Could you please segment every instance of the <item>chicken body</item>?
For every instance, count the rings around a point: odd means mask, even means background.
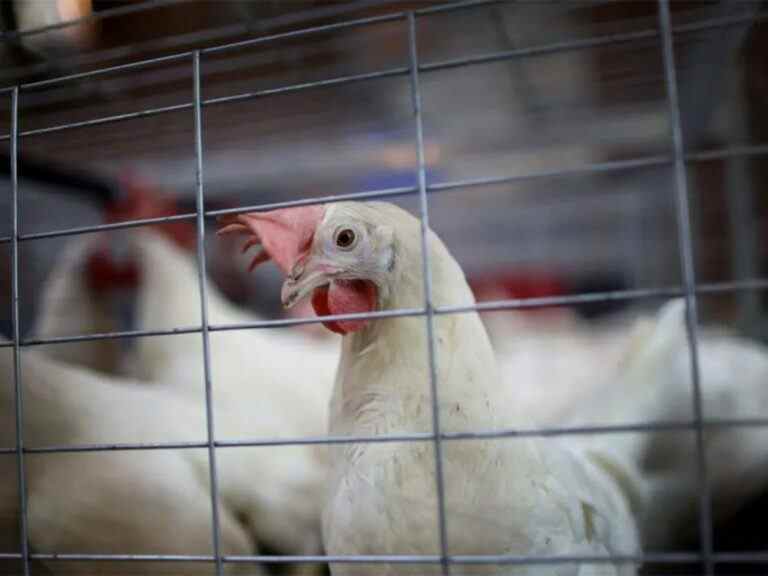
[[[320,345],[302,335],[282,330],[219,331],[210,333],[210,352],[213,393],[213,408],[217,440],[270,440],[315,437],[325,432],[328,401],[339,353],[333,344]],[[217,450],[220,491],[224,504],[243,524],[251,539],[275,554],[318,554],[321,549],[320,520],[322,495],[327,474],[327,459],[322,445],[230,447]],[[135,304],[136,328],[145,330],[200,326],[200,311],[197,269],[193,257],[153,230],[136,230],[127,235],[130,253],[139,266],[140,282]],[[139,386],[155,389],[194,406],[200,416],[204,414],[203,355],[201,334],[194,333],[135,339],[127,362],[110,362],[108,367],[122,366]],[[77,244],[55,274],[50,291],[44,297],[46,313],[41,322],[41,335],[51,336],[115,330],[115,316],[102,299],[91,297],[77,274],[93,245]],[[211,324],[236,324],[263,320],[230,304],[212,283],[208,285],[208,307]],[[74,358],[97,368],[106,351],[101,343],[86,342]],[[99,320],[97,325],[84,324],[92,319]],[[66,346],[58,353],[66,357]]]
[[[564,425],[587,426],[692,422],[694,417],[690,351],[685,325],[685,305],[683,300],[674,300],[664,305],[655,317],[640,319],[630,333],[627,351],[618,370],[568,411],[563,418]],[[662,426],[659,430],[630,434],[603,434],[583,438],[579,442],[583,449],[621,455],[637,463],[639,474],[636,492],[640,500],[637,513],[644,547],[651,550],[667,550],[696,537],[700,476],[694,430],[670,430]],[[698,328],[698,352],[703,418],[709,422],[760,419],[768,412],[768,351],[764,346],[719,330]],[[712,497],[712,514],[715,522],[725,520],[753,497],[758,497],[768,482],[768,431],[763,427],[731,426],[707,426],[704,436],[704,454]]]
[[[638,549],[637,533],[627,500],[612,476],[604,469],[554,440],[514,439],[444,441],[443,458],[448,552],[453,555],[498,554],[526,555],[635,553]],[[288,211],[244,216],[229,225],[232,232],[252,231],[288,275],[282,298],[289,304],[313,288],[327,286],[330,294],[348,282],[362,280],[376,283],[379,310],[423,307],[418,221],[397,207],[380,203],[340,203],[326,207],[312,233],[300,231],[291,248],[268,236],[313,218]],[[324,513],[324,538],[329,555],[398,554],[438,555],[435,462],[430,442],[356,444],[333,449],[331,487]],[[423,318],[400,317],[347,325],[331,406],[331,434],[381,435],[431,432],[427,331]],[[490,341],[477,313],[437,315],[434,322],[441,430],[449,432],[482,431],[525,425],[525,418],[518,412],[509,389],[501,383]],[[436,235],[428,234],[433,284],[432,302],[437,306],[473,304],[474,299],[461,270]],[[457,574],[634,574],[632,565],[615,566],[604,564],[477,565],[457,567]],[[335,564],[332,574],[439,574],[439,566],[396,564]],[[339,248],[340,239],[347,241],[351,229],[360,243]],[[343,331],[345,324],[335,322],[332,328]]]
[[[174,554],[189,555],[212,554],[211,498],[208,480],[208,457],[205,449],[133,451],[97,451],[85,453],[28,454],[25,459],[28,499],[29,541],[33,552],[88,554]],[[205,437],[205,416],[194,405],[159,389],[149,389],[133,381],[108,377],[49,358],[35,349],[21,352],[21,370],[25,402],[24,423],[26,447],[69,446],[121,443],[198,442]],[[255,549],[248,534],[231,511],[220,505],[220,517],[222,552],[226,554],[251,554]],[[127,566],[119,562],[81,563],[47,561],[52,573],[123,573]],[[131,565],[131,569],[147,573],[210,574],[211,564],[201,562],[159,564],[148,562]],[[13,349],[0,349],[0,373],[7,376],[0,392],[0,408],[3,414],[13,414],[14,400],[12,381]],[[3,499],[4,536],[12,540],[18,532],[18,500]],[[9,417],[2,422],[2,445],[12,445],[15,440],[14,420]],[[8,486],[15,473],[15,459],[7,458],[1,463]],[[242,573],[246,567],[227,566],[229,573]],[[249,573],[263,573],[257,565]]]
[[[494,314],[505,318],[484,318],[484,322],[491,333],[501,376],[515,395],[515,405],[526,407],[521,410],[536,426],[562,426],[563,422],[574,415],[574,407],[581,406],[584,398],[597,398],[603,389],[621,381],[622,362],[627,355],[633,332],[631,319],[625,316],[613,322],[596,326],[565,315],[555,320],[532,318],[511,309]]]

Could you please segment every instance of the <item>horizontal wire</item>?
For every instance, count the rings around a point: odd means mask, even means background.
[[[622,290],[566,295],[485,301],[469,305],[442,306],[435,310],[435,314],[448,314],[526,309],[556,306],[565,306],[595,303],[634,300],[642,300],[679,297],[684,293],[681,288],[670,287],[666,288]],[[768,287],[768,280],[765,285]]]
[[[386,4],[388,0],[360,0],[351,4],[333,5],[301,11],[288,13],[254,22],[248,19],[234,24],[218,26],[196,31],[182,33],[114,47],[91,52],[67,59],[67,63],[73,60],[77,66],[93,65],[92,71],[98,69],[97,65],[108,61],[136,59],[138,55],[166,50],[176,50],[183,46],[229,41],[234,36],[254,34],[254,29],[263,30],[274,28],[296,27],[310,19],[325,19],[338,17],[350,12],[377,7]],[[8,69],[9,74],[4,74],[3,78],[41,72],[45,73],[48,69],[47,64],[37,64]],[[54,58],[54,62],[63,60]]]
[[[441,70],[457,67],[501,61],[516,58],[550,54],[563,51],[584,49],[659,37],[659,32],[655,28],[638,31],[555,43],[450,60],[421,64],[419,70],[425,72]],[[238,102],[256,98],[323,87],[340,85],[368,80],[406,75],[409,69],[405,66],[368,73],[344,76],[211,99],[201,102],[206,105]],[[211,53],[320,32],[328,31],[405,18],[404,12],[337,23],[251,39],[200,50],[202,54]],[[192,108],[192,102],[87,120],[20,132],[19,136],[28,137],[71,129],[106,124]],[[103,74],[125,71],[141,67],[189,58],[193,50],[173,54],[20,85],[20,89],[28,90],[73,80],[83,79]],[[675,27],[673,33],[693,32],[765,19],[764,15],[754,15],[719,19]],[[455,4],[453,10],[462,5],[474,5],[470,2]],[[9,135],[0,135],[0,141],[8,140]],[[493,2],[493,0],[479,0],[480,4]],[[426,10],[434,12],[440,5]]]
[[[668,165],[672,162],[671,158],[664,156],[650,157],[591,164],[575,168],[536,172],[528,174],[468,179],[430,184],[427,189],[429,193],[460,188],[524,182],[532,180],[574,176]],[[307,198],[241,207],[206,211],[206,217],[216,217],[224,215],[339,202],[400,197],[417,192],[417,188],[413,186]],[[169,223],[195,219],[195,212],[168,216],[94,225],[41,232],[20,235],[19,240],[26,241],[138,227],[148,225]],[[749,154],[755,155],[768,153],[768,145],[738,147],[738,153],[730,149],[717,150],[691,154],[691,161],[703,161]],[[11,241],[11,237],[0,237],[0,245]]]
[[[649,157],[590,164],[575,168],[536,172],[528,174],[480,178],[443,182],[429,185],[427,189],[429,193],[461,188],[525,182],[532,180],[605,173],[615,171],[671,165],[672,159],[666,156],[653,156]],[[417,188],[413,186],[307,198],[232,208],[207,211],[205,217],[216,217],[224,215],[339,202],[400,197],[417,192]],[[47,231],[20,235],[19,240],[24,241],[43,239],[130,228],[190,220],[197,216],[194,212],[175,215]],[[686,161],[696,162],[737,157],[768,154],[768,145],[754,145],[686,154]],[[11,237],[0,237],[0,245],[11,242]]]
[[[546,55],[564,51],[577,50],[618,44],[658,37],[658,31],[653,29],[590,38],[557,42],[549,44],[528,47],[485,54],[423,64],[419,66],[420,71],[428,72],[470,65],[481,64],[503,61],[516,58]]]
[[[695,421],[656,421],[635,423],[532,428],[526,429],[506,429],[477,431],[440,432],[440,439],[446,441],[498,440],[520,438],[546,438],[566,436],[592,436],[622,434],[643,434],[657,432],[682,432],[695,430]],[[322,445],[374,444],[429,442],[434,440],[433,433],[419,433],[372,435],[312,436],[308,437],[220,440],[214,442],[214,446],[220,449],[249,447],[253,448]],[[208,448],[207,440],[179,442],[111,443],[103,443],[76,445],[25,447],[22,453],[37,454],[78,453],[137,451],[202,449]],[[768,428],[768,418],[759,418],[705,419],[702,424],[706,429]],[[2,448],[0,455],[13,455],[17,453],[16,448]]]
[[[631,301],[680,297],[684,293],[681,287],[665,287],[661,288],[609,291],[544,297],[487,301],[465,306],[447,306],[435,307],[434,313],[440,315],[520,309],[529,309],[617,301]],[[331,315],[320,317],[286,318],[229,324],[211,325],[209,329],[214,332],[278,328],[317,324],[332,321],[371,320],[400,317],[424,316],[426,310],[419,308],[405,308],[401,309]],[[19,344],[23,347],[102,340],[163,336],[199,333],[201,329],[198,325],[165,329],[147,330],[137,330],[25,339]],[[696,289],[696,294],[714,294],[733,293],[741,291],[768,289],[768,279],[749,279],[747,280],[699,284]],[[0,342],[0,347],[9,347],[13,345],[12,341]]]
[[[204,448],[208,447],[207,441],[191,441],[187,442],[168,442],[146,443],[110,443],[88,444],[73,446],[42,446],[25,448],[23,452],[31,454],[81,453],[100,452],[146,451],[161,450],[174,450]]]
[[[206,106],[244,101],[257,98],[301,91],[314,88],[344,85],[365,81],[400,76],[405,76],[408,72],[408,67],[397,67],[373,72],[341,76],[317,81],[313,81],[239,94],[208,99],[203,101],[201,105]]]
[[[248,212],[273,210],[281,208],[288,208],[312,205],[333,203],[345,201],[366,200],[404,196],[415,193],[418,189],[414,186],[409,187],[400,187],[355,193],[332,195],[318,197],[284,201],[227,209],[218,209],[205,212],[207,217],[216,217],[226,215]]]
[[[249,47],[280,40],[290,39],[318,33],[323,33],[349,29],[362,26],[383,23],[404,19],[406,15],[405,12],[395,12],[393,13],[351,20],[329,24],[316,26],[302,29],[253,38],[206,48],[200,50],[201,55],[205,55]]]
[[[397,20],[405,17],[404,11],[380,16],[350,20],[342,22],[318,26],[240,41],[201,49],[201,55],[210,54],[281,40],[305,36],[317,33],[328,32]],[[181,52],[139,60],[117,65],[29,83],[23,83],[19,85],[19,90],[31,90],[71,81],[101,76],[107,74],[121,72],[154,65],[190,58],[195,51],[190,49]]]
[[[341,76],[333,78],[232,95],[207,99],[202,101],[201,105],[205,107],[213,105],[227,104],[287,93],[297,92],[313,88],[339,86],[359,82],[405,75],[409,71],[405,66],[367,73]],[[167,113],[193,109],[193,102],[187,102],[178,104],[146,109],[138,111],[105,116],[87,120],[61,124],[42,128],[20,131],[19,136],[26,137],[42,135],[66,130],[103,125],[118,122],[150,117]],[[0,141],[9,140],[10,134],[0,135]]]
[[[19,89],[25,91],[33,90],[50,86],[75,80],[80,80],[113,73],[127,71],[139,68],[181,60],[189,58],[195,52],[190,50],[163,56],[159,56],[144,60],[134,61],[122,64],[100,68],[95,70],[77,73],[44,80],[20,84]]]
[[[57,336],[35,339],[26,339],[21,342],[21,346],[28,347],[43,345],[47,345],[106,340],[146,337],[165,336],[185,334],[195,334],[201,332],[201,327],[197,326],[179,327],[169,329],[147,330],[135,330],[111,332],[87,334],[68,336]],[[1,342],[0,347],[7,347],[9,342]]]
[[[87,120],[58,125],[36,129],[32,129],[20,132],[19,136],[33,136],[58,132],[75,128],[88,127],[109,124],[115,122],[150,117],[166,113],[192,109],[193,105],[191,102],[143,110],[139,111],[108,116]],[[0,137],[1,142],[5,137]]]
[[[216,217],[224,215],[255,211],[261,211],[311,205],[332,203],[336,202],[398,197],[416,192],[416,187],[401,187],[388,189],[301,199],[228,209],[206,211],[206,217]],[[43,232],[24,234],[19,237],[19,241],[42,239],[130,228],[195,219],[197,213],[186,213],[177,215],[136,220],[56,230]],[[10,238],[0,238],[0,244],[10,242]]]
[[[312,27],[239,41],[201,49],[201,54],[210,54],[253,46],[260,44],[318,33],[329,32],[398,20],[405,18],[405,12],[394,13]],[[193,51],[184,51],[179,53],[155,57],[110,67],[34,82],[19,84],[19,90],[30,90],[78,79],[82,79],[190,57]],[[758,14],[720,18],[674,27],[673,33],[687,33],[704,31],[722,27],[747,24],[764,19],[766,16]],[[607,43],[620,43],[659,35],[657,29],[640,31],[607,36],[603,39],[589,39],[566,42],[560,50],[577,49],[590,46],[590,41],[596,41],[598,46]],[[415,15],[425,15],[497,3],[499,0],[467,0],[467,1],[430,7],[415,11]],[[457,64],[446,62],[445,67],[451,67]],[[513,58],[518,51],[512,51]],[[2,89],[8,91],[11,87]]]
[[[498,4],[509,0],[465,0],[463,1],[440,4],[419,9],[413,11],[416,16],[433,14],[485,6]],[[516,3],[519,3],[519,0],[512,0]]]
[[[448,557],[449,563],[459,565],[488,564],[516,564],[547,565],[580,563],[589,564],[618,563],[657,564],[661,563],[680,564],[698,561],[698,553],[686,552],[658,552],[633,555],[565,555],[543,556],[515,555],[456,555]],[[223,556],[224,563],[283,563],[380,564],[439,564],[441,560],[440,556],[434,555],[353,555],[345,556],[323,555],[285,556],[263,555]],[[30,558],[35,560],[64,561],[172,562],[214,562],[213,555],[124,554],[30,553]],[[768,550],[758,552],[725,552],[713,554],[713,560],[718,563],[768,562]],[[0,559],[21,559],[21,553],[0,553]]]
[[[433,192],[460,188],[513,183],[521,183],[534,180],[604,173],[608,172],[668,165],[672,162],[671,157],[661,156],[653,156],[651,157],[588,164],[583,166],[565,169],[559,169],[514,175],[468,179],[430,184],[427,188],[429,192]]]
[[[124,229],[159,224],[165,224],[175,222],[196,219],[196,213],[186,213],[184,214],[172,215],[168,216],[134,220],[114,223],[109,223],[42,232],[25,234],[19,237],[20,241],[36,240],[91,233]],[[1,244],[5,239],[0,239]]]
[[[698,554],[673,553],[610,557],[602,556],[574,556],[544,557],[501,555],[471,556],[451,556],[449,562],[459,564],[531,564],[625,562],[692,562],[698,560]],[[435,310],[439,315],[475,311],[530,308],[557,305],[682,295],[681,289],[660,289],[481,303],[473,307],[448,307]],[[440,434],[445,440],[631,432],[693,429],[692,422],[660,422],[628,425],[448,433]],[[422,65],[422,71],[439,70],[459,66],[642,39],[659,36],[656,30],[569,42]],[[440,563],[440,556],[384,556],[230,556],[223,558],[227,562]],[[521,176],[438,184],[430,187],[431,191],[520,180],[671,163],[671,158],[657,157],[598,165],[586,168]],[[429,441],[433,434],[412,434],[392,437],[331,437],[296,440],[246,440],[216,442],[216,447],[255,446],[272,446],[292,444],[335,444],[361,442]],[[336,78],[209,100],[206,105],[237,101],[273,94],[406,74],[407,67]],[[214,561],[214,556],[192,555],[31,554],[32,559],[60,560],[193,561]],[[108,444],[74,447],[24,448],[27,453],[83,452],[123,450],[205,448],[209,445],[203,441],[159,444]],[[264,37],[202,50],[211,53],[314,32],[334,30],[402,18],[404,14],[393,14]],[[26,235],[19,240],[27,240],[170,222],[195,218],[194,213],[167,217]],[[27,345],[200,332],[199,327],[152,331],[135,331],[32,340],[20,343]],[[184,58],[192,53],[188,52],[22,85],[23,89],[38,88],[52,84]],[[88,126],[191,108],[189,103],[23,132],[22,135],[38,135],[75,127]],[[760,145],[726,150],[686,154],[686,160],[696,162],[730,157],[766,154],[768,146]],[[697,286],[697,293],[716,293],[768,287],[768,281],[753,280]],[[727,18],[677,27],[674,32],[696,32],[724,26],[745,24],[761,18],[750,17]],[[296,325],[326,321],[337,317],[321,319],[292,319],[213,327],[212,331]],[[714,555],[714,560],[721,562],[743,562],[768,557],[768,553],[728,553]],[[475,0],[419,10],[418,15],[493,3],[499,0]],[[704,426],[767,426],[768,419],[705,421]],[[385,196],[386,191],[375,191],[318,200],[296,201],[293,205]],[[338,315],[338,319],[389,317],[424,314],[423,310],[403,310],[384,314]],[[393,189],[392,196],[412,193],[415,188]],[[2,553],[0,558],[20,559],[22,554]],[[244,211],[243,210],[213,211],[206,216]],[[44,29],[24,31],[16,35],[39,33]],[[16,453],[11,449],[0,453]]]
[[[768,18],[768,13],[748,13],[743,15],[729,16],[706,20],[675,26],[671,29],[673,34],[686,34],[709,31],[716,29],[734,26],[747,25],[764,21]]]
[[[211,555],[181,555],[159,554],[87,554],[65,553],[31,553],[29,558],[34,560],[63,561],[107,561],[132,562],[213,562],[215,558]]]
[[[724,149],[693,152],[685,153],[685,158],[687,162],[701,162],[713,160],[722,160],[724,159],[757,156],[768,154],[768,144],[760,144],[756,145],[749,145],[735,146]]]

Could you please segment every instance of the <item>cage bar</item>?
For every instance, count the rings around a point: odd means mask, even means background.
[[[30,572],[28,543],[27,498],[24,460],[23,393],[21,362],[20,332],[19,259],[19,210],[18,187],[18,143],[19,121],[19,91],[15,88],[11,94],[11,140],[10,159],[12,218],[11,234],[12,246],[12,308],[13,354],[14,360],[13,375],[15,398],[15,415],[17,476],[20,511],[20,526],[21,556],[23,563],[24,576],[28,576]]]
[[[407,14],[410,73],[410,85],[415,127],[420,224],[421,253],[426,331],[428,350],[429,379],[437,501],[438,542],[443,575],[447,576],[450,572],[447,536],[442,443],[440,435],[439,388],[437,369],[436,346],[434,331],[434,308],[432,300],[432,278],[430,262],[428,235],[430,233],[422,114],[422,102],[419,79],[419,67],[416,22],[413,12]]]
[[[704,429],[719,427],[768,427],[768,417],[734,420],[703,418],[697,332],[697,295],[768,289],[768,278],[703,284],[696,283],[685,164],[740,157],[755,157],[768,154],[768,144],[686,152],[683,143],[673,45],[675,35],[749,24],[767,19],[765,14],[719,18],[672,27],[668,0],[658,0],[659,28],[562,42],[429,63],[418,62],[416,18],[435,13],[493,4],[500,0],[470,0],[428,8],[340,22],[167,55],[2,89],[11,99],[11,130],[0,141],[9,141],[11,152],[12,233],[0,243],[11,243],[13,339],[0,347],[13,347],[16,420],[16,448],[0,449],[0,455],[16,455],[19,487],[21,552],[0,554],[0,559],[20,559],[28,576],[30,560],[193,561],[214,563],[217,574],[223,574],[224,563],[268,563],[441,564],[444,575],[449,573],[451,565],[496,564],[516,565],[531,564],[701,562],[707,575],[718,562],[768,561],[768,553],[717,553],[713,550],[710,493],[703,443]],[[532,429],[474,430],[447,433],[440,430],[435,343],[433,329],[435,315],[522,309],[613,301],[626,301],[680,297],[686,301],[686,331],[689,344],[694,418],[690,421],[658,421],[605,426],[551,427]],[[700,552],[606,556],[450,555],[447,545],[442,460],[442,441],[654,432],[661,430],[695,432],[699,475],[699,518]],[[609,291],[555,297],[499,300],[467,306],[435,307],[431,300],[431,278],[427,240],[429,229],[429,194],[444,190],[659,166],[673,166],[679,250],[683,280],[682,286],[642,290]],[[672,154],[592,164],[577,168],[542,171],[525,175],[488,177],[428,184],[425,169],[420,73],[638,41],[661,40],[671,128]],[[295,326],[333,320],[425,316],[427,335],[433,433],[374,436],[336,436],[215,440],[212,382],[209,332]],[[434,443],[440,555],[411,556],[393,555],[359,556],[223,556],[219,540],[217,449],[323,444],[430,442]],[[228,214],[351,200],[397,197],[418,194],[421,223],[422,266],[425,296],[424,308],[300,319],[273,320],[232,325],[209,325],[205,257],[205,218]],[[368,191],[205,212],[202,130],[202,107],[234,103],[272,95],[407,75],[410,81],[417,155],[418,186]],[[29,553],[24,455],[116,451],[120,450],[208,449],[212,512],[213,555],[83,554]],[[25,446],[23,434],[23,392],[20,356],[24,346],[197,333],[202,334],[206,417],[206,439],[186,442],[112,443],[71,446]],[[27,240],[60,237],[194,219],[196,223],[201,325],[158,330],[141,330],[21,340],[19,326],[19,243]],[[184,110],[193,110],[195,127],[196,213],[21,235],[19,231],[18,164],[18,139]],[[202,94],[200,69],[202,56],[280,40],[400,20],[408,26],[409,65],[204,100]],[[36,89],[189,58],[192,63],[194,98],[191,102],[25,131],[19,129],[19,91]],[[105,12],[102,17],[116,16],[180,1],[159,0]],[[33,30],[0,34],[0,41],[71,25],[78,21]]]
[[[684,287],[686,333],[689,347],[692,388],[692,398],[695,427],[696,453],[699,487],[699,532],[702,563],[705,575],[713,575],[714,565],[712,560],[713,548],[713,526],[711,514],[711,497],[704,442],[703,414],[697,330],[698,324],[696,284],[689,205],[687,176],[684,155],[684,149],[674,54],[673,37],[671,30],[671,19],[668,0],[659,0],[658,6],[660,27],[662,34],[663,62],[674,156],[675,198],[679,255]]]
[[[199,289],[201,316],[201,331],[203,352],[207,445],[208,451],[212,522],[212,542],[217,576],[223,576],[223,565],[220,542],[220,526],[218,502],[218,475],[216,462],[215,429],[213,406],[213,390],[211,370],[207,293],[207,280],[205,250],[205,216],[202,129],[200,51],[194,51],[192,60],[193,70],[194,107],[196,193],[197,211],[197,252]]]

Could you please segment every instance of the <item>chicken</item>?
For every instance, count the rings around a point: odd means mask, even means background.
[[[632,554],[638,552],[638,536],[627,498],[614,476],[615,466],[602,466],[554,439],[517,438],[512,440],[445,441],[442,448],[448,552],[452,555],[497,554],[549,555],[556,554]],[[287,276],[281,292],[286,307],[311,294],[314,308],[320,316],[381,310],[423,308],[419,221],[401,209],[386,203],[340,203],[227,217],[220,232],[250,236],[246,246],[261,244],[264,249],[252,260],[254,265],[272,258]],[[333,453],[331,484],[325,505],[323,529],[327,553],[334,555],[403,554],[438,554],[434,450],[429,442],[387,443],[346,445]],[[323,322],[328,329],[343,334],[342,352],[331,402],[330,433],[334,435],[386,435],[430,432],[431,424],[427,331],[423,317],[398,317],[372,321],[364,319],[330,319]],[[490,341],[476,312],[435,316],[434,325],[441,428],[447,432],[494,430],[525,425],[525,417],[514,404],[510,390],[501,383]],[[432,300],[436,306],[470,305],[475,302],[461,269],[433,232],[427,236],[433,283]],[[635,566],[603,564],[544,565],[463,565],[462,574],[635,574]],[[434,566],[335,564],[332,574],[436,574],[441,570]]]
[[[181,450],[115,451],[79,453],[27,454],[25,461],[28,499],[29,540],[33,552],[116,554],[212,554],[212,539],[207,449],[185,449]],[[60,362],[34,349],[21,352],[21,371],[25,401],[24,422],[25,446],[33,447],[146,442],[195,442],[206,436],[204,414],[191,403],[161,389],[151,389],[131,381],[112,378]],[[219,506],[222,553],[231,555],[255,553],[251,538],[224,498]],[[7,347],[0,349],[0,372],[5,380],[0,390],[0,414],[13,414],[13,350]],[[53,573],[125,573],[125,563],[76,563],[51,561],[46,564]],[[146,573],[211,573],[209,563],[153,564],[149,562],[131,565],[131,569]],[[3,446],[15,443],[14,418],[3,418],[0,431]],[[18,500],[3,499],[4,517],[18,519]],[[13,478],[16,463],[13,458],[3,458],[4,478]],[[227,565],[228,573],[243,573],[247,568]],[[249,567],[249,573],[262,573],[259,567]]]
[[[115,299],[93,289],[88,268],[93,260],[88,259],[105,240],[104,235],[82,235],[70,241],[63,249],[44,285],[38,300],[38,311],[31,333],[36,338],[60,337],[117,331],[121,328],[115,305]],[[48,356],[62,361],[109,374],[117,374],[121,371],[124,342],[112,339],[104,339],[44,347],[45,352]]]
[[[327,403],[338,358],[337,348],[332,344],[321,345],[301,335],[285,330],[214,331],[210,335],[210,352],[213,387],[213,406],[217,440],[228,441],[255,439],[268,440],[313,437],[323,434],[327,417]],[[234,447],[217,451],[221,496],[246,527],[250,536],[264,549],[281,554],[316,554],[321,551],[320,506],[328,466],[324,448],[318,445],[264,447]],[[134,284],[136,329],[145,330],[200,326],[200,314],[197,267],[191,254],[156,229],[134,229],[124,235],[127,253],[136,269],[137,280]],[[39,336],[52,336],[116,330],[117,322],[108,289],[94,290],[93,283],[83,284],[79,271],[102,240],[96,237],[77,243],[53,275],[52,285],[44,292]],[[194,405],[200,414],[204,414],[202,340],[199,333],[139,338],[132,342],[127,361],[111,362],[112,367],[122,366],[138,385],[163,388],[175,396]],[[208,287],[209,319],[218,324],[237,324],[263,320],[229,303],[211,282]],[[81,350],[71,358],[95,366],[109,340],[45,347],[65,360],[69,349]],[[301,355],[302,363],[294,362],[294,353]]]
[[[506,386],[513,388],[516,404],[525,407],[525,413],[537,426],[561,426],[564,419],[572,415],[584,397],[591,397],[611,382],[621,379],[620,369],[622,360],[627,354],[633,332],[629,319],[625,318],[603,325],[590,324],[565,315],[559,318],[530,317],[511,310],[488,315],[484,320],[490,331],[497,330],[495,346],[500,371]]]
[[[213,331],[210,336],[211,370],[214,388],[213,403],[218,440],[269,439],[295,439],[322,435],[327,417],[327,400],[339,354],[333,345],[322,346],[303,336],[286,330]],[[274,551],[289,554],[317,554],[321,544],[319,528],[320,502],[327,471],[325,451],[321,445],[298,446],[234,448],[221,451],[220,468],[222,491],[249,521],[256,540]],[[142,278],[136,306],[137,328],[148,330],[200,324],[200,308],[196,264],[188,255],[156,232],[141,230],[130,237]],[[187,398],[201,393],[202,341],[198,333],[138,339],[135,343],[134,365],[137,377],[170,387]],[[208,283],[208,317],[217,325],[251,323],[264,320],[229,303],[213,284]],[[286,476],[272,481],[270,469],[284,462]],[[262,479],[257,488],[252,480],[257,477]],[[296,353],[302,359],[299,364],[293,359]]]
[[[563,415],[562,424],[568,426],[591,426],[665,422],[690,422],[693,418],[690,354],[684,319],[684,301],[679,299],[665,304],[654,318],[640,318],[629,333],[628,347],[619,367],[607,373],[604,380]],[[662,430],[630,434],[603,434],[583,439],[582,443],[591,449],[623,454],[638,464],[643,484],[643,502],[638,516],[644,546],[650,550],[669,549],[675,545],[695,538],[700,474],[697,466],[695,437],[691,431]],[[768,348],[713,327],[697,329],[703,416],[707,421],[763,418],[768,411]],[[704,451],[711,487],[713,520],[724,521],[752,498],[758,497],[768,483],[768,431],[763,427],[707,426],[704,438]]]

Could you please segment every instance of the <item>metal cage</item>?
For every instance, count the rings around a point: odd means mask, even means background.
[[[674,40],[679,35],[747,25],[765,19],[765,13],[740,15],[672,26],[669,0],[658,0],[658,25],[646,30],[552,43],[442,61],[423,61],[417,48],[418,23],[436,14],[493,4],[495,0],[468,0],[344,21],[176,53],[21,84],[3,89],[10,110],[11,128],[0,140],[9,142],[12,216],[11,235],[0,240],[11,249],[13,340],[2,345],[12,347],[15,356],[16,446],[2,451],[16,457],[21,511],[21,552],[0,554],[0,558],[22,560],[25,575],[30,573],[30,560],[198,561],[212,563],[219,575],[225,563],[365,563],[441,564],[446,575],[452,566],[472,564],[567,564],[577,562],[698,564],[704,574],[713,574],[715,564],[768,561],[766,553],[717,553],[713,548],[708,472],[703,449],[703,434],[709,426],[768,426],[768,419],[706,421],[702,414],[697,335],[699,295],[740,293],[766,289],[768,280],[756,279],[701,283],[696,277],[686,165],[717,159],[760,156],[768,150],[766,144],[705,151],[687,151],[683,139],[679,82],[676,74]],[[417,198],[422,227],[422,248],[426,246],[431,197],[446,190],[602,173],[620,173],[631,168],[671,167],[674,175],[674,199],[682,283],[668,287],[595,292],[563,296],[483,302],[473,307],[437,307],[432,304],[428,250],[422,249],[426,300],[419,309],[335,316],[323,320],[423,315],[430,340],[429,359],[433,429],[431,433],[381,437],[315,437],[311,438],[216,440],[213,414],[214,390],[210,369],[209,334],[219,331],[247,330],[317,323],[319,319],[286,319],[239,325],[216,325],[209,322],[206,293],[205,230],[212,220],[220,215],[350,200],[386,199],[410,196]],[[694,417],[692,421],[528,430],[441,432],[437,407],[441,387],[437,378],[432,330],[434,316],[472,311],[514,310],[614,301],[652,300],[678,296],[685,299],[692,379]],[[636,557],[605,557],[453,556],[446,543],[441,446],[447,442],[470,439],[640,432],[662,429],[695,432],[700,483],[698,529],[702,547],[697,552],[644,554]],[[422,76],[430,71],[458,69],[474,65],[646,40],[661,40],[665,86],[670,125],[671,154],[648,156],[595,163],[582,167],[539,171],[521,175],[504,175],[431,183],[426,170],[421,88]],[[360,557],[300,556],[224,556],[219,541],[217,451],[242,447],[337,443],[428,441],[435,448],[439,524],[434,527],[440,543],[440,555],[420,557],[383,555]],[[417,155],[416,185],[322,196],[226,209],[206,210],[203,109],[322,87],[328,88],[392,77],[408,77],[412,106],[412,137]],[[212,513],[213,554],[196,556],[33,553],[29,548],[26,517],[25,458],[28,454],[204,448],[209,454]],[[206,439],[180,443],[108,444],[73,446],[27,446],[23,432],[23,377],[19,358],[23,347],[104,339],[125,339],[198,333],[203,341],[204,381],[207,422]],[[177,221],[196,223],[201,324],[158,330],[143,330],[49,338],[23,338],[20,331],[19,248],[24,242]],[[21,234],[19,226],[20,185],[18,168],[25,138],[84,127],[109,124],[183,111],[194,119],[195,189],[196,210],[175,216]],[[276,41],[344,31],[389,22],[406,28],[408,65],[226,96],[202,97],[201,63],[207,58]],[[193,101],[31,129],[23,129],[20,104],[28,93],[129,70],[141,70],[170,62],[184,63],[192,72]],[[113,11],[118,14],[142,9],[142,3]]]

